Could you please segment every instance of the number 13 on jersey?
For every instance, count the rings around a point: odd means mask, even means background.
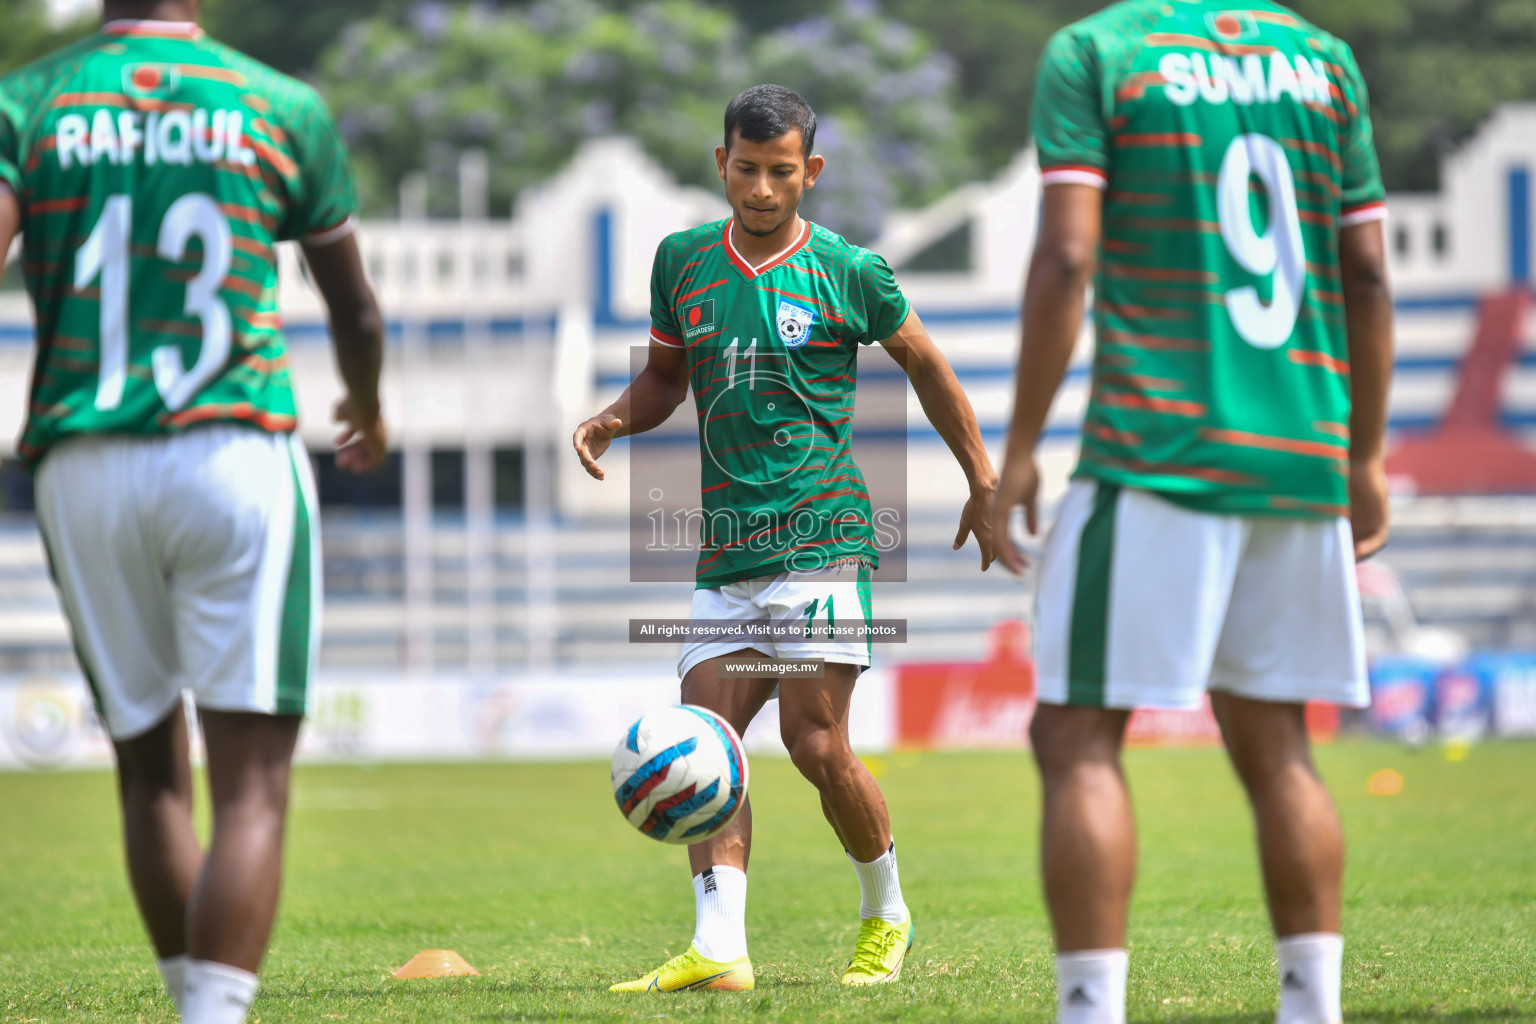
[[[193,237],[201,241],[204,266],[187,282],[184,312],[198,319],[202,325],[201,349],[193,367],[188,371],[178,344],[157,346],[151,355],[154,384],[168,410],[179,411],[225,367],[232,345],[231,311],[220,295],[230,270],[232,254],[232,232],[219,202],[209,194],[191,193],[176,200],[167,211],[159,229],[156,252],[164,261],[181,262]],[[116,409],[122,401],[128,372],[130,323],[130,265],[133,209],[130,195],[109,196],[99,219],[75,258],[73,285],[80,292],[100,278],[99,379],[94,408],[101,412]]]

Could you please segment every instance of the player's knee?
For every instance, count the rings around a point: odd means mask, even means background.
[[[842,760],[851,755],[846,744],[834,729],[820,727],[792,729],[787,728],[782,731],[781,735],[793,763],[806,778],[819,785],[819,780],[829,777],[834,773]]]

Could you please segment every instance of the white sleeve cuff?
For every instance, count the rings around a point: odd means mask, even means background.
[[[356,231],[358,224],[358,218],[353,214],[337,226],[305,236],[301,239],[302,245],[313,248],[323,247],[339,241],[351,235]]]

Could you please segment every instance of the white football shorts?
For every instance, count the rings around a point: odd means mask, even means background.
[[[107,729],[115,739],[134,738],[162,720],[190,688],[200,709],[304,715],[318,659],[322,594],[319,528],[311,465],[301,442],[287,434],[273,434],[234,424],[211,424],[163,437],[85,436],[67,440],[45,456],[36,477],[37,517],[77,654]]]
[[[691,622],[769,623],[796,633],[796,639],[758,639],[692,640],[685,642],[678,665],[679,679],[703,661],[743,650],[755,650],[768,657],[788,660],[813,659],[868,668],[871,662],[872,644],[868,638],[845,641],[810,638],[808,628],[825,628],[829,622],[841,630],[869,624],[872,618],[870,567],[862,561],[849,560],[809,573],[786,572],[693,591]]]
[[[1039,693],[1042,703],[1126,709],[1187,709],[1199,706],[1207,689],[1266,702],[1295,703],[1317,700],[1358,708],[1369,703],[1362,622],[1349,521],[1213,514],[1189,509],[1144,490],[1079,478],[1070,485],[1042,554],[1036,610],[1036,651]]]

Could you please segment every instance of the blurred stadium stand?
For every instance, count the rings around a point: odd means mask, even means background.
[[[360,238],[391,324],[384,402],[401,455],[380,477],[357,482],[334,474],[326,414],[337,395],[321,308],[295,252],[285,246],[282,297],[308,444],[320,470],[328,598],[323,664],[333,669],[462,668],[503,671],[568,663],[666,666],[675,649],[628,644],[628,618],[687,616],[686,584],[628,582],[628,443],[619,443],[606,459],[608,482],[591,482],[568,451],[571,428],[615,397],[631,375],[632,349],[645,344],[650,258],[663,235],[728,213],[718,194],[673,185],[628,139],[589,144],[558,179],[523,195],[511,220],[426,221],[419,186],[404,189],[401,221],[364,223]],[[1484,296],[1532,285],[1536,104],[1505,107],[1442,168],[1440,194],[1390,196],[1389,249],[1399,315],[1399,354],[1392,401],[1394,438],[1432,430],[1448,411]],[[874,247],[886,256],[973,400],[996,459],[1011,399],[1020,282],[1033,239],[1040,184],[1032,156],[1025,154],[997,180],[967,185],[925,210],[895,214]],[[1399,571],[1424,622],[1460,629],[1479,648],[1536,648],[1536,507],[1511,495],[1414,496],[1406,479],[1394,541],[1382,560]],[[965,487],[942,443],[908,402],[908,583],[876,585],[876,615],[908,620],[910,643],[877,653],[901,661],[981,657],[994,622],[1029,615],[1028,589],[998,572],[977,575],[974,550],[949,550]],[[0,672],[69,666],[72,658],[29,512],[29,483],[12,465],[0,477]],[[24,413],[32,336],[15,269],[0,292],[0,420],[14,436]],[[1502,379],[1498,425],[1522,444],[1536,439],[1536,324],[1526,317]],[[1053,416],[1043,459],[1051,499],[1063,488],[1086,395],[1084,344]],[[691,432],[693,417],[678,417],[674,429]]]

